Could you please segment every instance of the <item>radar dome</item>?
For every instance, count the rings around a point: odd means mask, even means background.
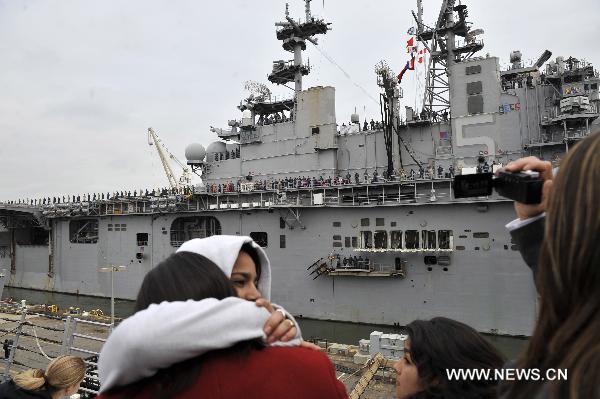
[[[185,150],[185,156],[188,161],[203,161],[205,157],[206,153],[205,149],[201,144],[197,143],[193,143],[189,145],[188,145]]]
[[[206,152],[207,154],[216,153],[220,153],[225,152],[226,148],[226,144],[223,142],[217,141],[212,143],[207,147]]]

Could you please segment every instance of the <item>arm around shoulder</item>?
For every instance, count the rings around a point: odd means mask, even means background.
[[[269,312],[262,308],[258,308],[251,302],[235,297],[220,300],[209,298],[201,301],[165,302],[150,307],[135,314],[121,323],[113,332],[104,346],[100,355],[98,369],[102,392],[117,386],[123,386],[154,374],[161,368],[165,368],[182,361],[198,356],[211,350],[229,347],[238,342],[256,338],[264,338],[262,327],[269,316]]]

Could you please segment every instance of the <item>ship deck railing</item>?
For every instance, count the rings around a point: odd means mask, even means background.
[[[354,249],[355,252],[381,253],[415,253],[430,252],[437,253],[448,252],[454,252],[453,248],[441,248],[437,247],[433,248],[421,248],[423,247],[415,248],[371,248],[359,247]]]
[[[44,216],[48,218],[130,215],[184,213],[211,211],[242,211],[254,209],[309,207],[352,207],[375,206],[394,206],[410,204],[423,204],[457,202],[490,201],[501,200],[495,196],[470,199],[453,199],[452,178],[418,178],[414,180],[408,179],[358,183],[360,184],[342,184],[280,189],[276,188],[244,192],[236,191],[217,193],[198,193],[186,196],[148,197],[108,200],[90,204],[88,212],[81,212],[78,206],[74,206],[72,210],[63,203],[59,209],[55,206],[42,208]]]

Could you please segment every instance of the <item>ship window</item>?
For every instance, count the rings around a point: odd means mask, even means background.
[[[401,258],[396,257],[395,260],[395,270],[398,271],[403,271],[404,269],[404,263]]]
[[[437,260],[438,264],[438,265],[445,266],[449,266],[450,264],[450,257],[446,255],[442,255],[444,256],[439,256]]]
[[[472,65],[474,66],[470,66],[466,67],[466,75],[469,75],[481,73],[481,65]]]
[[[397,222],[394,221],[390,223],[391,228],[392,227],[396,227],[397,226]]]
[[[426,256],[425,255],[424,260],[425,265],[436,265],[437,263],[437,257],[435,256]]]
[[[456,246],[456,250],[465,250],[465,246]]]
[[[280,248],[286,248],[286,236],[284,235],[280,235]]]
[[[428,230],[423,230],[422,233],[422,245],[423,249],[435,249],[436,247],[436,231],[434,230],[426,231]]]
[[[419,247],[419,231],[417,230],[406,230],[405,233],[405,248],[408,249],[418,249]]]
[[[371,231],[361,231],[361,248],[369,249],[373,247],[373,236]]]
[[[219,221],[215,217],[209,216],[197,216],[195,217],[181,217],[177,218],[172,222],[170,230],[170,241],[172,246],[177,247],[181,245],[184,242],[194,238],[203,238],[221,234],[221,226]],[[166,234],[166,230],[163,230],[163,234]]]
[[[369,226],[369,218],[362,218],[361,221],[361,226],[366,227],[364,226]]]
[[[259,246],[264,248],[268,246],[268,236],[266,232],[251,232],[249,235]]]
[[[108,224],[107,226],[107,230],[109,231],[113,231],[113,224]]]
[[[22,237],[23,241],[20,240],[16,242],[21,245],[48,245],[48,241],[49,239],[47,231],[42,228],[36,227],[32,227],[31,231],[29,236]]]
[[[481,95],[474,95],[468,97],[468,113],[471,114],[478,114],[483,113],[483,96]]]
[[[482,92],[482,82],[480,81],[475,81],[477,82],[473,82],[467,83],[467,93],[468,95],[481,94]]]
[[[337,221],[335,221],[332,223],[333,227],[341,227],[341,222]]]
[[[281,217],[279,218],[280,224],[280,228],[283,229],[286,227],[286,223],[284,219]]]
[[[402,231],[398,230],[394,230],[396,231],[391,231],[391,248],[394,249],[401,249],[402,247]]]
[[[598,85],[597,83],[593,83],[592,85],[591,83],[591,90],[596,90],[598,89]]]
[[[384,218],[376,218],[376,226],[385,226],[385,223]]]
[[[115,224],[114,227],[114,231],[120,231],[120,224]]]
[[[450,249],[452,246],[452,241],[453,231],[451,230],[439,230],[438,233],[438,247],[441,249]]]
[[[473,234],[473,238],[489,238],[489,233],[487,232],[474,232]]]
[[[333,240],[337,241],[341,241],[342,237],[341,239],[341,235],[334,235],[333,238]]]
[[[375,248],[380,249],[387,249],[388,245],[388,238],[387,231],[383,230],[379,230],[374,232],[374,240]]]
[[[358,237],[352,237],[352,247],[354,248],[358,248]]]
[[[137,246],[147,246],[148,244],[148,240],[149,234],[147,233],[137,233],[136,236]]]
[[[126,229],[127,225],[125,224],[121,224],[121,231],[126,231]]]
[[[351,246],[351,237],[345,237],[345,238],[344,242],[345,241],[344,245],[346,248],[350,248]]]
[[[69,228],[69,235],[71,243],[87,244],[93,244],[97,243],[98,239],[98,219],[82,219],[80,220],[74,220],[70,221]]]
[[[314,135],[319,134],[320,130],[319,127],[314,127],[310,130],[312,131],[312,135]]]
[[[333,243],[333,247],[336,248],[340,248],[342,247],[342,243],[340,242],[336,242],[338,241],[334,242]]]

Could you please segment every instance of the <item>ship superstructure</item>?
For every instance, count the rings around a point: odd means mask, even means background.
[[[496,196],[455,200],[451,189],[454,174],[490,170],[529,153],[557,163],[570,145],[590,133],[590,124],[599,116],[598,73],[582,60],[560,57],[546,64],[552,55],[546,50],[534,65],[523,65],[519,50],[510,54],[511,68],[502,71],[497,57],[476,55],[484,47],[480,30],[471,29],[466,6],[443,0],[438,20],[430,27],[423,22],[421,1],[415,14],[416,38],[430,54],[424,100],[420,109],[407,108],[401,113],[402,90],[392,69],[384,62],[377,63],[376,76],[381,92],[381,120],[367,121],[354,114],[350,126],[337,126],[334,87],[303,87],[311,67],[301,59],[307,41],[317,44],[316,35],[328,33],[329,23],[313,16],[307,0],[305,20],[293,20],[286,9],[285,20],[277,24],[276,36],[294,60],[276,60],[267,79],[274,84],[294,84],[294,94],[288,99],[273,101],[267,86],[248,82],[251,94],[241,102],[227,129],[211,128],[219,139],[206,147],[194,143],[185,151],[189,166],[204,179],[202,187],[156,192],[110,194],[67,200],[46,197],[39,205],[5,204],[1,207],[0,269],[6,268],[10,285],[110,297],[110,277],[98,269],[107,265],[126,265],[127,270],[114,279],[115,295],[121,298],[134,298],[145,273],[189,239],[217,234],[248,234],[267,250],[273,264],[273,300],[298,316],[356,322],[404,325],[415,319],[442,315],[464,321],[481,331],[514,335],[530,335],[536,316],[536,293],[532,278],[503,224],[514,218],[512,202]]]

